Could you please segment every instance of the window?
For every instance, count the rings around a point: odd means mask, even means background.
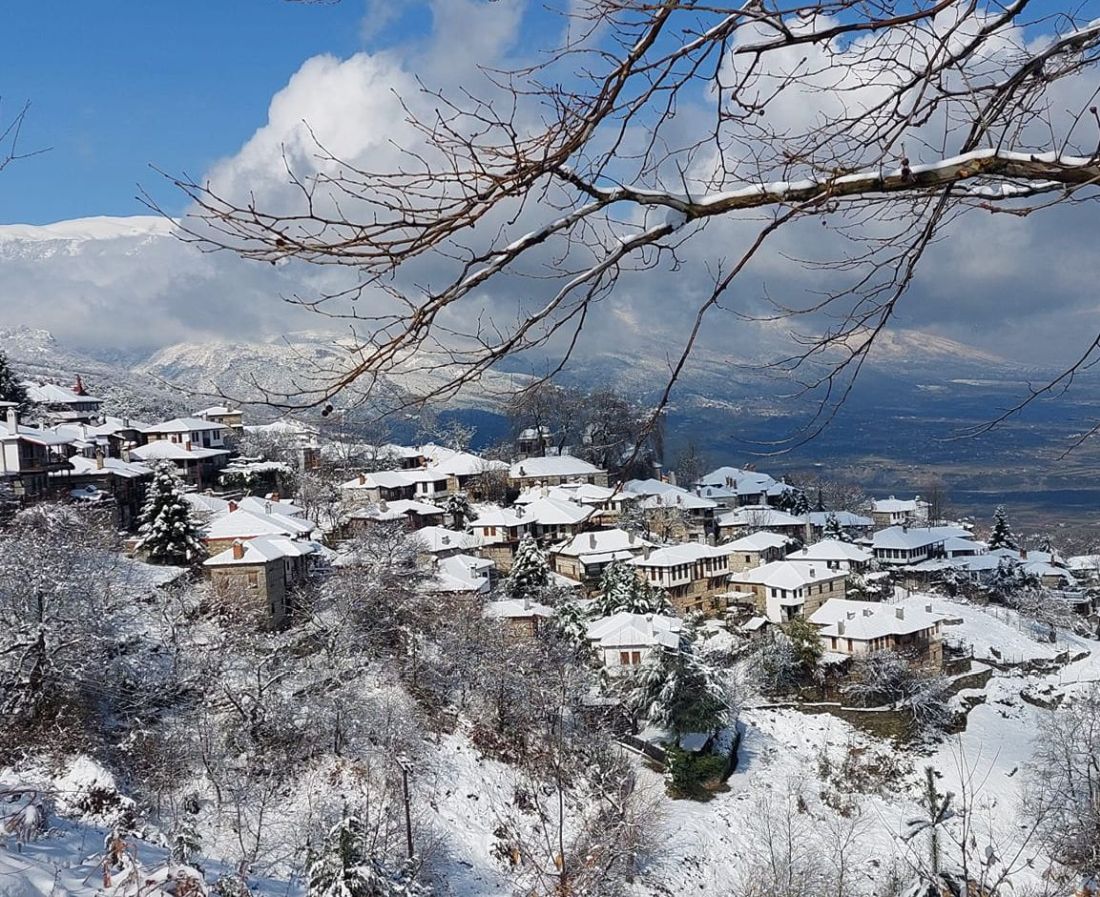
[[[751,555],[745,554],[744,559],[746,564],[751,563]]]
[[[641,662],[641,651],[632,651],[631,654],[631,665],[639,665]]]
[[[259,580],[257,571],[247,572],[247,582],[248,588],[253,589],[258,588]]]
[[[620,665],[630,665],[630,653],[626,651],[620,651]]]

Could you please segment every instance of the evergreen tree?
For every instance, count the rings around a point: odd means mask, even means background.
[[[20,412],[27,410],[28,400],[27,393],[25,388],[11,367],[6,355],[0,351],[0,401],[16,403]]]
[[[727,723],[730,709],[727,691],[715,672],[694,654],[690,639],[683,639],[679,650],[666,650],[653,653],[627,686],[627,705],[635,713],[646,718],[651,724],[669,729],[678,736],[691,732],[710,732]]]
[[[672,609],[664,592],[656,589],[649,583],[637,576],[636,570],[632,565],[621,562],[612,562],[605,570],[601,579],[600,592],[594,603],[594,615],[598,617],[610,616],[618,612],[670,614]]]
[[[528,533],[523,538],[517,547],[512,567],[505,583],[506,590],[513,599],[534,600],[546,589],[550,582],[550,570],[546,555],[540,548],[532,536]]]
[[[1000,505],[995,509],[993,526],[988,543],[989,550],[1006,549],[1018,550],[1019,546],[1015,536],[1011,531],[1004,506]]]
[[[790,513],[797,516],[804,516],[810,512],[810,504],[808,499],[804,492],[800,490],[796,490],[792,496],[791,501]]]
[[[830,512],[827,516],[823,529],[823,538],[846,542],[850,542],[851,538],[840,524],[838,519],[834,513]]]
[[[463,530],[468,522],[476,519],[476,514],[472,509],[465,493],[455,493],[450,496],[447,502],[445,510],[452,519],[452,525],[457,530]]]
[[[147,552],[150,560],[167,564],[187,565],[197,562],[205,555],[205,548],[200,538],[201,528],[184,496],[183,486],[171,462],[163,462],[156,467],[141,515],[139,531],[142,537],[137,547]]]
[[[308,870],[308,897],[429,897],[430,890],[416,882],[407,866],[392,870],[370,855],[363,825],[357,817],[347,816],[334,826],[318,854],[311,859]]]

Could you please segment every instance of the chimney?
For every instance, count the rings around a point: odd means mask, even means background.
[[[6,414],[6,424],[9,431],[13,434],[17,433],[18,423],[18,413],[16,407],[8,407]]]
[[[131,459],[130,450],[129,446],[127,445],[121,448],[120,456],[122,461],[129,463]]]
[[[239,506],[235,501],[231,500],[228,503],[228,512],[231,513],[237,511]]]
[[[597,539],[595,533],[590,533],[589,538],[589,546],[591,550],[595,550],[597,546]]]
[[[631,532],[628,535],[628,544],[632,546],[634,545],[636,538],[635,533]]]
[[[929,603],[925,605],[925,610],[928,614],[933,612],[933,607],[931,603]]]
[[[649,560],[651,553],[651,546],[647,544],[643,550],[643,556],[645,560]]]
[[[842,619],[842,621],[838,621],[837,626],[837,631],[839,636],[843,636],[845,633],[845,623]]]
[[[265,513],[269,515],[273,513],[273,506],[271,502],[267,501],[264,506]]]
[[[242,541],[238,539],[233,542],[232,547],[232,556],[234,560],[240,560],[244,558],[245,550]]]
[[[104,470],[104,455],[102,449],[97,449],[95,453],[95,465],[97,470]]]
[[[184,446],[185,450],[189,452],[192,450],[192,443],[189,438],[185,443]]]
[[[900,620],[904,620],[904,607],[896,607],[896,618]]]
[[[366,476],[361,473],[358,476],[358,482],[360,486],[366,485]]]
[[[856,617],[856,612],[854,611],[847,611],[846,614],[846,618],[850,620],[855,619]]]
[[[78,374],[76,377],[75,383],[72,391],[79,396],[83,396],[87,394],[83,384],[81,376]]]
[[[816,578],[816,568],[812,566],[809,569],[809,574],[811,578]]]
[[[381,499],[378,506],[380,513],[386,513],[389,509],[388,503],[385,499]]]
[[[873,612],[870,608],[865,608],[862,612],[864,617],[869,617],[873,616]]]

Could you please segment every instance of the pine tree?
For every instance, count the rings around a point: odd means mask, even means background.
[[[1011,531],[1004,506],[1000,505],[995,509],[993,526],[988,543],[989,550],[1006,549],[1018,550],[1019,546],[1015,536]]]
[[[25,411],[28,403],[27,391],[11,367],[6,355],[0,351],[0,401],[16,403],[20,412]]]
[[[678,736],[690,732],[711,732],[728,722],[729,702],[725,688],[715,671],[699,660],[692,650],[690,640],[684,639],[679,650],[658,652],[651,656],[628,685],[627,704],[635,713],[646,718],[651,724],[669,729]]]
[[[600,592],[594,603],[594,614],[599,617],[611,616],[617,612],[670,614],[672,610],[665,593],[655,588],[637,575],[636,569],[632,565],[621,562],[612,562],[604,571],[600,584]]]
[[[170,855],[175,862],[183,864],[191,864],[202,849],[201,837],[192,821],[188,819],[183,819],[173,832],[170,844]]]
[[[808,499],[804,492],[799,490],[794,492],[791,501],[791,506],[790,513],[796,516],[804,516],[810,512],[810,504]]]
[[[845,542],[850,542],[851,538],[841,525],[834,512],[828,512],[823,529],[823,539],[837,540]]]
[[[546,555],[540,548],[532,536],[528,533],[523,538],[517,547],[512,567],[505,584],[508,593],[513,599],[531,600],[537,598],[550,583],[550,570]]]
[[[141,515],[139,532],[141,537],[138,547],[146,552],[150,560],[167,564],[188,565],[196,562],[205,555],[205,548],[200,538],[201,528],[184,496],[182,484],[170,462],[163,462],[156,467]]]
[[[370,856],[363,826],[358,817],[346,816],[330,832],[322,848],[309,864],[308,897],[431,897],[429,889],[415,881],[407,864],[391,870],[385,864]]]
[[[445,510],[451,518],[453,527],[457,530],[465,530],[466,523],[476,519],[476,514],[472,509],[465,493],[455,493],[450,496],[447,502]]]

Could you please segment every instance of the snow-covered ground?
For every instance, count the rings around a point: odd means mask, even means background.
[[[801,838],[823,850],[845,832],[849,833],[848,872],[856,884],[880,881],[892,866],[904,874],[921,849],[919,840],[903,840],[909,821],[921,814],[917,798],[925,766],[935,768],[941,791],[972,792],[977,842],[995,844],[1000,852],[1011,852],[1020,836],[1017,810],[1038,721],[1048,711],[1024,696],[1044,702],[1100,679],[1100,643],[1062,632],[1054,644],[1035,640],[1040,634],[1009,610],[979,607],[934,596],[914,595],[898,599],[902,604],[932,605],[951,619],[945,633],[974,645],[976,659],[999,656],[1000,665],[1053,658],[1064,652],[1077,659],[1046,673],[996,668],[986,689],[965,691],[959,699],[981,699],[969,713],[965,731],[942,740],[901,746],[876,738],[831,715],[803,713],[792,708],[759,708],[746,711],[739,767],[723,789],[706,802],[667,799],[660,776],[637,760],[644,786],[662,797],[654,821],[656,849],[644,876],[634,885],[637,894],[737,894],[748,869],[760,860],[765,826],[790,808]],[[433,866],[442,871],[442,893],[469,897],[513,894],[515,885],[501,859],[496,831],[514,796],[517,777],[511,766],[484,757],[461,732],[436,739],[418,785],[430,794],[430,813],[416,834],[433,854]],[[116,897],[100,881],[104,828],[93,820],[58,819],[48,836],[17,850],[12,839],[0,839],[0,897]],[[874,765],[876,756],[891,758],[892,770],[871,786],[847,792],[834,772],[844,757],[853,755]],[[299,881],[253,882],[264,896],[301,894]],[[138,855],[148,867],[163,862],[164,849],[135,841]],[[88,779],[96,770],[76,767],[55,780]],[[1018,880],[1023,884],[1037,872],[1024,869]],[[205,863],[208,873],[219,865],[213,861]]]

